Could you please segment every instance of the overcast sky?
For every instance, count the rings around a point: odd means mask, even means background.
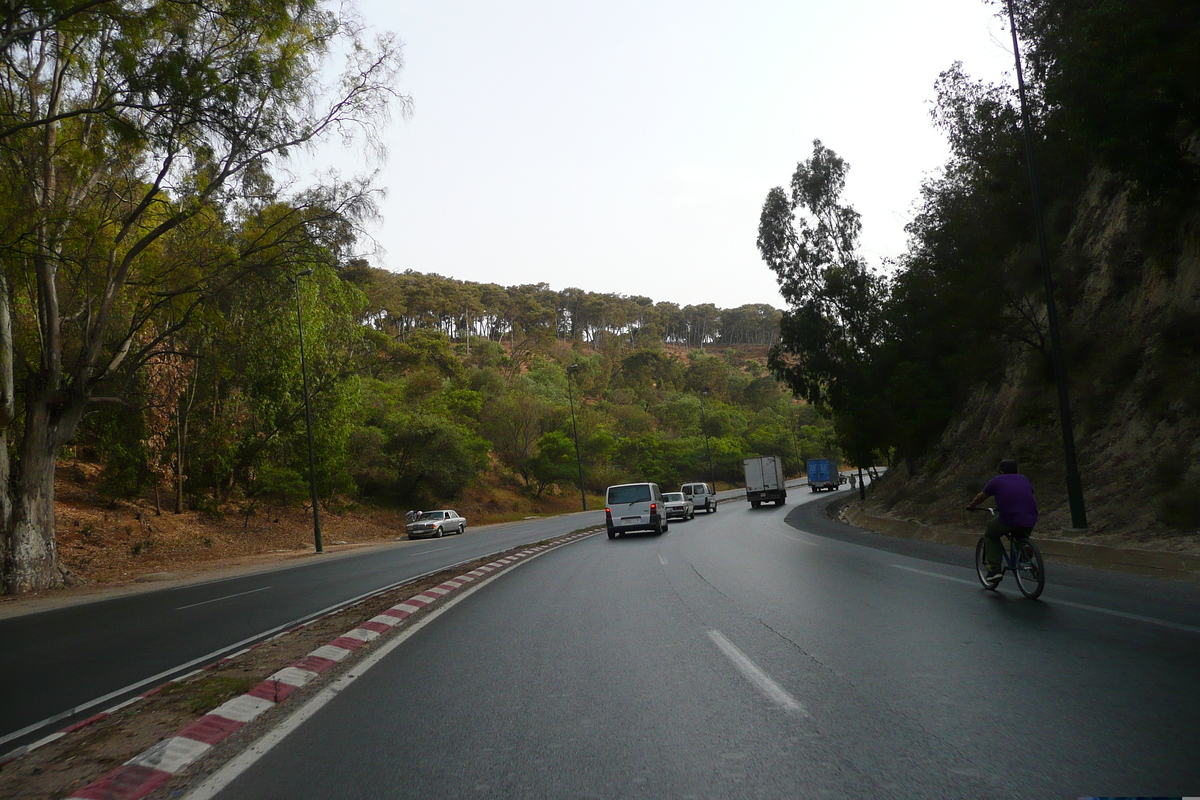
[[[809,157],[817,138],[851,164],[847,198],[863,216],[863,251],[875,262],[900,255],[921,179],[944,163],[947,147],[928,117],[935,79],[957,59],[975,77],[1006,80],[1012,69],[1006,27],[984,0],[742,0],[733,3],[704,0],[511,0],[505,3],[458,0],[360,0],[360,12],[375,29],[394,31],[404,43],[405,63],[398,87],[413,99],[413,115],[386,127],[389,156],[381,174],[383,222],[371,232],[382,251],[372,259],[378,266],[502,284],[534,283],[729,307],[758,301],[783,306],[773,278],[754,247],[759,213],[769,188],[787,183],[798,161]]]

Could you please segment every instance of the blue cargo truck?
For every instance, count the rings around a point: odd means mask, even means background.
[[[808,459],[807,464],[807,474],[810,491],[814,492],[830,490],[838,490],[840,483],[840,475],[837,461],[830,459]]]

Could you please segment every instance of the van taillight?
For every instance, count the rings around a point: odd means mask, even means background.
[[[611,519],[611,509],[606,507],[605,512],[607,517]]]
[[[651,513],[654,513],[657,509],[657,504],[655,503],[651,503],[650,508]]]

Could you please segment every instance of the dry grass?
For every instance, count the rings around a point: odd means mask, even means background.
[[[100,465],[74,461],[60,464],[56,482],[58,542],[62,561],[79,583],[91,586],[115,586],[139,580],[182,577],[214,569],[298,558],[314,552],[311,511],[307,508],[244,503],[223,505],[214,512],[157,510],[151,498],[132,501],[114,500],[98,493]],[[490,474],[449,506],[461,512],[472,526],[511,521],[537,516],[551,516],[580,510],[579,496],[571,491],[549,493],[534,499]],[[404,535],[404,517],[400,510],[340,503],[331,507],[321,506],[321,520],[324,544],[332,550],[394,540]],[[591,495],[589,508],[601,508],[604,499]]]

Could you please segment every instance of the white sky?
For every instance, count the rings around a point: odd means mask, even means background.
[[[817,137],[852,165],[846,198],[863,215],[863,251],[875,262],[899,255],[922,178],[944,163],[947,147],[928,117],[936,76],[958,59],[972,76],[999,81],[1012,71],[1007,29],[984,0],[740,0],[513,0],[503,3],[462,0],[359,0],[360,11],[370,26],[396,32],[406,47],[399,89],[414,99],[412,118],[392,121],[385,133],[390,155],[381,173],[383,222],[372,233],[383,251],[372,260],[378,266],[502,284],[536,283],[726,307],[761,301],[783,307],[773,276],[754,247],[759,214],[768,189],[787,183],[798,161],[808,158]],[[341,162],[348,155],[330,151],[321,157]]]

